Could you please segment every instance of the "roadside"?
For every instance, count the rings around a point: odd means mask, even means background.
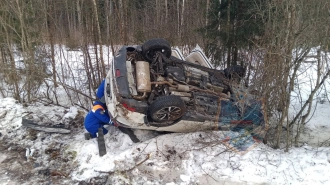
[[[330,147],[324,147],[313,148],[307,145],[297,148],[293,148],[287,153],[282,150],[275,150],[263,144],[260,144],[244,155],[239,155],[231,151],[220,143],[218,139],[223,133],[219,131],[210,132],[176,133],[161,135],[153,131],[135,130],[135,133],[141,141],[140,143],[133,143],[130,138],[115,127],[110,127],[109,133],[105,137],[107,154],[102,157],[98,155],[97,143],[96,139],[84,140],[84,129],[82,124],[83,114],[75,108],[66,109],[62,107],[47,107],[40,105],[32,106],[25,108],[15,103],[14,99],[0,99],[0,112],[5,114],[0,115],[1,131],[0,142],[0,185],[21,184],[25,185],[36,184],[48,185],[55,184],[75,184],[79,185],[100,184],[157,184],[178,185],[201,184],[279,184],[323,184],[330,183],[330,177],[323,175],[330,173]],[[44,116],[44,120],[50,119],[55,123],[62,122],[66,125],[70,125],[71,134],[46,133],[19,126],[18,119],[27,109],[31,112],[36,112]],[[314,119],[319,122],[326,118],[327,112],[318,111],[319,115]],[[319,123],[310,121],[309,130],[313,124],[317,128],[324,128]],[[323,121],[325,132],[329,130],[327,123]],[[326,110],[330,105],[325,103],[325,107],[319,107]]]

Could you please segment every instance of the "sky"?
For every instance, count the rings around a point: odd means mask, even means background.
[[[284,148],[274,149],[264,144],[260,143],[243,155],[234,152],[218,141],[225,133],[221,131],[161,134],[153,131],[141,130],[133,130],[141,142],[133,143],[128,136],[120,132],[117,127],[109,126],[109,132],[105,137],[107,153],[103,156],[99,157],[96,139],[84,140],[84,129],[81,120],[87,112],[75,106],[68,108],[52,105],[45,105],[41,103],[35,103],[25,107],[12,98],[8,97],[0,97],[0,138],[2,143],[10,143],[10,147],[0,152],[0,176],[0,185],[21,184],[41,184],[40,182],[51,182],[55,184],[77,184],[81,181],[89,182],[98,177],[105,177],[107,184],[164,184],[169,185],[212,184],[274,184],[278,185],[297,184],[330,185],[330,149],[329,145],[330,119],[330,105],[328,101],[323,104],[317,104],[313,116],[307,124],[305,131],[302,136],[302,142],[300,147],[292,147],[288,152],[284,152]],[[24,159],[21,165],[34,164],[29,171],[33,178],[28,178],[23,182],[18,179],[13,178],[8,170],[6,163],[11,157],[11,152],[15,150],[15,146],[20,149]],[[36,120],[39,124],[50,125],[62,123],[70,127],[72,133],[68,134],[47,133],[24,127],[21,123],[22,117]],[[40,172],[47,169],[51,172],[49,176],[41,176]],[[24,172],[17,170],[17,176]],[[12,169],[17,165],[13,162]]]

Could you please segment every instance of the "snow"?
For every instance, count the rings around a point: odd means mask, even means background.
[[[0,116],[1,120],[0,124],[0,128],[7,127],[10,129],[8,130],[17,129],[21,126],[21,118],[16,116],[16,115],[20,115],[26,110],[24,110],[22,105],[16,103],[16,100],[12,98],[3,98],[5,99],[1,99],[0,108]],[[3,119],[3,118],[7,118],[8,119]]]
[[[73,118],[71,119],[75,118],[78,113],[78,109],[75,107],[70,107],[69,112],[64,115],[64,119],[66,119]]]
[[[141,130],[134,130],[141,143],[133,143],[127,135],[119,131],[117,127],[109,126],[109,132],[105,137],[107,154],[101,157],[98,153],[97,139],[84,140],[85,131],[81,120],[75,121],[76,117],[81,114],[85,115],[86,111],[82,110],[78,107],[72,107],[66,108],[53,105],[44,105],[39,102],[25,107],[12,98],[0,98],[0,124],[1,142],[9,142],[13,145],[5,151],[0,151],[0,184],[6,185],[13,184],[24,184],[16,179],[10,179],[2,164],[11,157],[7,152],[14,151],[16,144],[24,149],[27,161],[33,161],[35,166],[30,170],[40,179],[44,178],[37,174],[45,168],[50,168],[53,172],[60,169],[67,170],[68,176],[60,182],[64,184],[77,184],[81,181],[90,182],[91,178],[109,176],[106,184],[160,184],[173,185],[206,184],[214,185],[219,184],[272,184],[276,185],[299,184],[330,184],[330,147],[318,147],[321,143],[330,139],[330,106],[329,102],[322,104],[317,104],[313,117],[306,126],[306,130],[301,140],[306,143],[300,147],[293,147],[287,153],[282,149],[274,149],[262,143],[257,144],[254,148],[241,155],[230,150],[218,140],[226,134],[220,131],[187,133],[181,133],[161,134],[153,131]],[[21,124],[22,117],[32,118],[42,123],[53,124],[64,123],[67,127],[74,123],[71,134],[53,134],[37,131],[35,139],[30,128],[24,128]],[[66,159],[66,168],[52,160],[56,153],[46,153],[52,149],[61,151],[59,158]],[[300,87],[308,89],[308,85]],[[38,184],[26,182],[25,184]],[[304,75],[302,79],[308,79]]]
[[[53,134],[49,135],[39,132],[46,139],[31,141],[22,139],[19,143],[27,148],[36,150],[47,147],[49,143],[57,142],[64,144],[67,152],[76,152],[76,158],[70,163],[76,163],[77,167],[72,170],[70,178],[75,181],[81,181],[111,173],[113,182],[120,184],[126,182],[130,184],[166,184],[170,185],[201,184],[218,184],[222,183],[237,184],[330,184],[330,147],[313,147],[306,144],[298,148],[291,148],[287,153],[281,149],[275,150],[263,144],[258,145],[244,155],[240,155],[229,150],[220,143],[216,143],[216,138],[220,137],[223,133],[216,131],[212,132],[178,133],[160,135],[152,131],[138,130],[134,133],[143,141],[139,143],[133,143],[128,136],[122,133],[116,127],[109,127],[109,133],[105,135],[107,154],[101,157],[98,155],[97,140],[84,140],[83,129],[72,135]],[[78,113],[78,108],[74,107],[67,109],[61,107],[40,105],[24,107],[11,98],[1,98],[0,103],[1,121],[0,132],[5,135],[16,129],[18,133],[26,131],[26,127],[21,129],[19,120],[27,111],[44,114],[48,113],[48,118],[62,122],[66,119],[75,117]],[[330,130],[329,124],[323,122],[329,118],[330,105],[327,103],[317,107],[317,113],[308,125],[309,129],[323,128],[324,134]],[[132,173],[130,177],[123,175],[124,171]],[[1,160],[6,157],[0,155]],[[138,166],[140,161],[145,161]],[[315,132],[314,137],[319,136]],[[54,116],[58,114],[64,116]]]

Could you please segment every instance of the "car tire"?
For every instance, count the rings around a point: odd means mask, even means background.
[[[160,51],[165,56],[168,58],[171,56],[171,48],[169,42],[164,39],[158,38],[154,39],[151,39],[145,42],[142,46],[142,55],[146,61],[151,62],[152,62],[155,55],[157,51]]]
[[[168,126],[174,124],[186,113],[186,109],[185,105],[183,101],[180,97],[171,95],[172,96],[163,96],[158,98],[153,102],[151,104],[148,111],[150,118],[155,122],[151,125],[153,126]],[[156,124],[154,123],[157,122]]]

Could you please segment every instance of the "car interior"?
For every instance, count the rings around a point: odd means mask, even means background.
[[[201,48],[197,45],[191,52],[188,56],[184,58],[183,54],[182,53],[178,47],[172,48],[172,53],[171,55],[179,59],[183,60],[196,64],[213,69],[214,69],[214,67],[204,53]]]

